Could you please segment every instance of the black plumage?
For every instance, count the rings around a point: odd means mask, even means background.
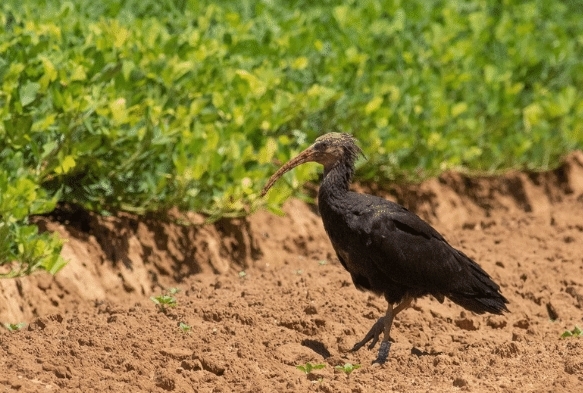
[[[283,166],[272,176],[263,191],[263,195],[286,172],[305,162],[318,162],[324,166],[324,176],[318,194],[318,205],[326,231],[341,263],[350,274],[356,287],[385,297],[389,305],[386,314],[377,321],[363,340],[354,345],[353,351],[372,341],[368,348],[373,348],[382,333],[384,333],[376,362],[381,363],[386,361],[390,347],[390,331],[394,316],[408,306],[413,299],[431,294],[442,303],[445,297],[468,310],[480,314],[487,312],[497,314],[507,311],[507,300],[500,294],[500,288],[478,264],[462,252],[454,248],[432,227],[416,215],[400,205],[379,197],[350,191],[349,187],[354,171],[354,164],[361,151],[352,135],[340,133],[328,133],[318,138],[313,145]]]

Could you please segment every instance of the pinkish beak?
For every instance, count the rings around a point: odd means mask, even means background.
[[[289,161],[285,164],[275,173],[271,176],[267,183],[262,190],[261,195],[263,197],[278,179],[286,173],[292,169],[304,163],[309,162],[315,162],[314,156],[316,152],[311,145],[305,150],[297,156]]]

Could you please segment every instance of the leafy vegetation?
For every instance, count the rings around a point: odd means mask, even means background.
[[[179,325],[179,327],[183,333],[187,333],[187,332],[191,331],[192,327],[189,325],[183,322],[180,322]]]
[[[325,368],[326,364],[316,364],[314,365],[309,362],[305,363],[307,364],[301,365],[296,365],[296,368],[301,371],[305,373],[306,375],[311,373],[313,370],[317,370]]]
[[[54,274],[64,266],[66,262],[59,256],[63,241],[55,234],[44,233],[40,234],[37,227],[29,222],[29,215],[46,213],[54,209],[60,193],[51,195],[38,184],[34,171],[26,167],[23,161],[23,154],[5,149],[0,149],[0,158],[1,162],[0,171],[0,278],[8,278],[26,275],[38,269],[43,269]],[[0,91],[0,102],[2,97]],[[0,124],[0,135],[2,129]]]
[[[149,297],[154,303],[159,310],[163,312],[166,312],[168,308],[175,307],[177,304],[176,298],[173,296],[181,290],[175,288],[169,288],[165,294]]]
[[[573,330],[566,330],[561,336],[561,338],[576,337],[582,337],[583,335],[583,330],[577,326],[575,326]]]
[[[343,365],[338,365],[334,368],[343,372],[348,375],[349,375],[355,370],[361,367],[361,365],[357,364],[346,363]]]
[[[73,203],[98,212],[121,210],[139,213],[164,210],[173,207],[205,213],[211,219],[248,214],[264,205],[276,213],[283,201],[315,175],[314,166],[299,167],[272,190],[264,202],[257,193],[278,162],[286,161],[321,133],[334,130],[356,134],[368,159],[358,167],[360,179],[373,181],[418,180],[451,168],[489,172],[512,168],[545,169],[556,164],[564,153],[583,146],[583,31],[577,2],[536,0],[495,2],[443,0],[437,1],[366,0],[221,2],[185,0],[24,1],[4,0],[0,6],[0,170],[0,263],[9,266],[0,272],[14,277],[40,268],[55,273],[64,263],[58,256],[63,240],[36,230],[27,217],[52,211],[58,202]]]
[[[9,331],[11,332],[18,331],[26,327],[26,323],[20,322],[22,323],[4,323],[4,327]]]

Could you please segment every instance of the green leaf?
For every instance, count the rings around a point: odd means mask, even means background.
[[[314,370],[316,370],[325,368],[326,365],[324,364],[319,364],[313,365],[309,362],[304,365],[296,365],[296,368],[301,371],[308,375],[310,373]]]
[[[451,111],[451,115],[453,118],[457,117],[468,110],[468,106],[467,103],[463,102],[461,102],[452,106]]]
[[[22,328],[26,327],[26,323],[22,322],[20,323],[13,324],[11,323],[4,323],[4,327],[8,330],[12,332],[21,330]]]
[[[19,92],[21,105],[24,107],[30,104],[35,100],[38,93],[40,89],[40,84],[35,82],[31,82],[29,81],[21,87]]]
[[[375,96],[371,101],[369,101],[365,107],[365,113],[368,115],[378,110],[383,102],[383,98],[379,96]]]
[[[56,167],[54,171],[58,174],[65,174],[69,172],[76,166],[76,162],[73,156],[69,155],[68,155],[64,157],[59,166]]]
[[[348,17],[350,13],[350,9],[347,5],[344,5],[340,6],[334,7],[333,12],[334,17],[341,28],[345,28],[347,23]]]
[[[573,330],[566,330],[566,331],[562,333],[561,338],[575,337],[579,337],[583,336],[583,331],[580,327],[576,326],[575,326]]]
[[[162,307],[160,308],[168,307],[172,307],[176,306],[176,300],[173,296],[167,295],[161,295],[159,296],[153,296],[149,298],[156,304],[156,305]]]
[[[339,365],[334,367],[337,369],[349,375],[355,370],[361,367],[361,365],[357,364],[346,363],[342,366]]]

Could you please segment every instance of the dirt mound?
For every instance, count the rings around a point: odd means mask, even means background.
[[[29,327],[19,332],[0,331],[0,391],[201,391],[291,391],[308,390],[327,392],[411,391],[577,391],[583,384],[583,338],[559,339],[563,332],[583,323],[583,152],[575,152],[555,171],[540,173],[511,173],[503,176],[471,178],[452,172],[418,185],[369,190],[401,203],[431,222],[456,246],[478,261],[501,286],[512,312],[503,316],[476,316],[447,301],[443,305],[427,297],[397,317],[393,335],[396,340],[386,365],[369,367],[376,351],[346,352],[387,308],[384,300],[355,290],[348,275],[338,263],[318,217],[311,207],[295,199],[285,204],[283,218],[262,211],[247,219],[225,220],[206,226],[200,216],[174,214],[172,220],[142,219],[126,214],[106,218],[65,206],[49,217],[37,217],[39,227],[56,231],[69,239],[62,253],[70,262],[55,278],[41,274],[20,279],[0,281],[0,323],[27,322]],[[176,307],[161,313],[148,298],[172,287],[180,288]],[[306,376],[294,366],[308,362],[327,366]],[[349,362],[363,365],[349,376],[334,367]],[[178,326],[181,322],[192,327],[186,333]]]

